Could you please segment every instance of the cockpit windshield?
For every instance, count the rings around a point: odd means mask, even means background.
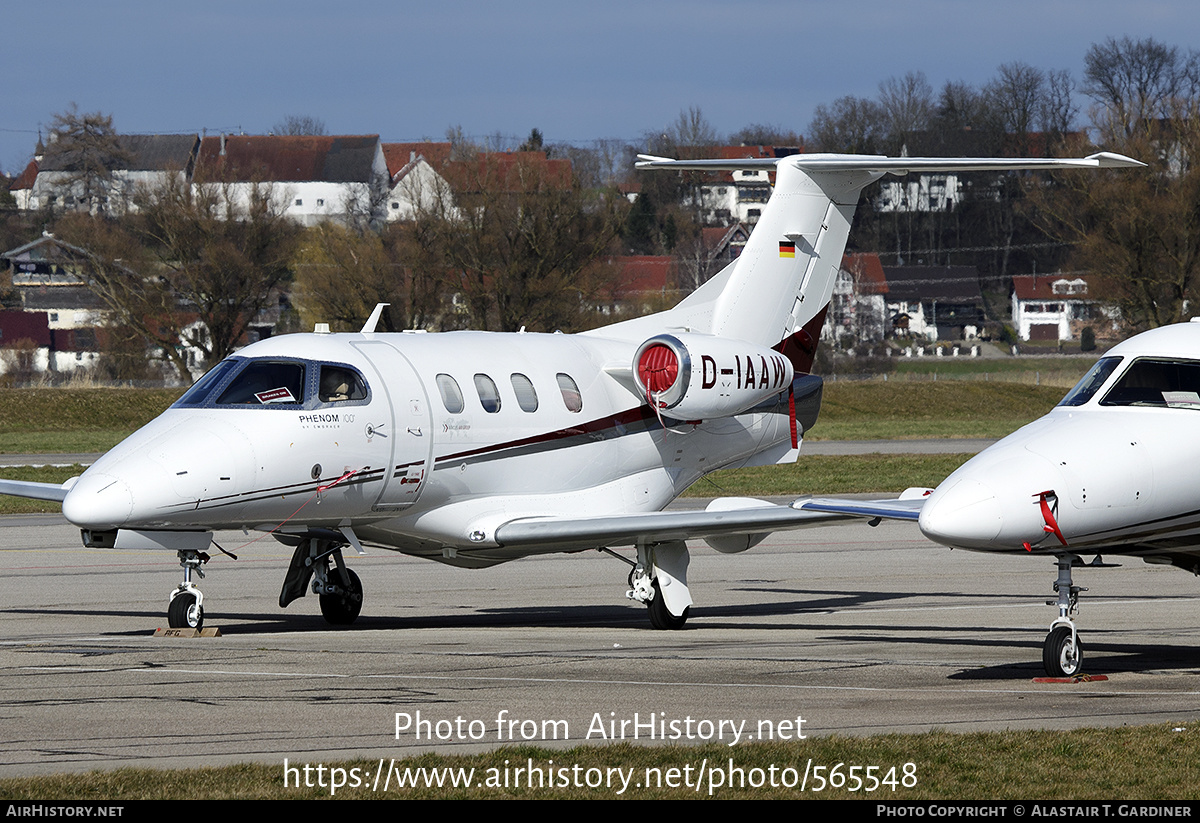
[[[1142,358],[1134,361],[1100,402],[1104,406],[1141,406],[1200,409],[1200,362],[1195,361]]]
[[[1080,406],[1086,404],[1096,393],[1107,380],[1122,360],[1122,357],[1104,357],[1097,361],[1088,372],[1063,399],[1058,405],[1063,406]]]
[[[175,407],[238,407],[315,408],[332,404],[362,404],[370,401],[370,389],[361,373],[353,367],[339,363],[319,363],[296,359],[268,358],[251,359],[234,357],[222,361],[199,380],[175,403]]]

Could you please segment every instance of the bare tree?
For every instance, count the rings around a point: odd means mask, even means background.
[[[730,135],[729,140],[731,144],[747,145],[763,145],[787,147],[800,147],[803,143],[803,138],[797,132],[773,125],[755,123],[749,125]]]
[[[1072,266],[1095,273],[1129,325],[1136,331],[1185,320],[1200,297],[1200,165],[1193,160],[1200,156],[1200,101],[1180,102],[1168,118],[1156,120],[1153,130],[1140,129],[1106,147],[1149,163],[1148,169],[1122,173],[1106,172],[1084,175],[1058,175],[1058,186],[1030,186],[1029,195],[1050,235],[1076,245]]]
[[[122,146],[111,116],[99,112],[81,113],[73,102],[66,111],[55,115],[52,121],[49,140],[40,170],[57,178],[60,197],[73,199],[88,211],[100,213],[109,211],[109,195],[113,187],[113,172],[128,165],[132,157]]]
[[[809,138],[813,149],[818,151],[856,153],[875,153],[882,142],[885,133],[884,116],[879,104],[870,99],[847,96],[838,99],[828,106],[818,105],[814,111],[814,116],[809,128]]]
[[[1028,152],[1028,136],[1034,131],[1044,98],[1045,75],[1041,70],[1022,62],[1001,64],[997,72],[998,77],[984,86],[984,95],[988,113],[998,130],[1005,134],[1014,135],[1017,141],[1016,151],[1019,155]]]
[[[588,191],[543,158],[482,155],[474,160],[451,165],[446,174],[454,193],[453,205],[444,197],[431,207],[421,209],[405,230],[424,254],[427,264],[453,273],[473,326],[513,332],[523,326],[533,330],[576,329],[586,325],[590,308],[601,285],[596,274],[622,224],[626,202],[614,193]]]
[[[299,136],[307,135],[312,136],[327,135],[326,126],[323,120],[310,115],[288,115],[271,127],[271,132],[276,135]]]
[[[716,131],[705,117],[700,107],[692,106],[685,110],[682,110],[677,118],[667,129],[665,133],[669,143],[676,147],[704,147],[716,144],[718,139]]]
[[[161,186],[138,193],[139,213],[117,221],[89,215],[68,215],[55,226],[60,237],[72,246],[90,273],[89,287],[107,304],[112,325],[135,330],[174,366],[183,382],[190,382],[192,365],[179,344],[198,349],[209,366],[243,344],[247,328],[278,295],[278,291],[289,279],[298,226],[285,216],[269,186],[252,186],[247,197],[237,196],[228,185],[210,184],[194,187],[170,174]]]
[[[913,135],[928,128],[933,110],[933,92],[923,72],[910,72],[899,78],[893,77],[880,83],[879,90],[879,106],[884,129],[894,152],[906,145]]]
[[[1195,98],[1200,81],[1200,56],[1194,51],[1185,56],[1179,49],[1149,38],[1138,41],[1126,36],[1120,39],[1110,38],[1102,44],[1093,44],[1086,53],[1083,91],[1096,102],[1098,109],[1092,116],[1107,140],[1119,135],[1130,136],[1139,128],[1146,129],[1153,120],[1169,117],[1179,100]]]

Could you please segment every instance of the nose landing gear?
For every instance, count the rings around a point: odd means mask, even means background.
[[[1057,594],[1057,600],[1047,601],[1047,605],[1058,605],[1059,616],[1051,625],[1051,629],[1044,642],[1043,649],[1043,663],[1046,674],[1051,677],[1074,677],[1082,672],[1083,655],[1076,624],[1072,617],[1078,610],[1079,593],[1089,591],[1086,587],[1073,586],[1072,581],[1072,567],[1109,568],[1119,565],[1104,562],[1098,554],[1090,564],[1085,564],[1077,554],[1064,553],[1055,556],[1058,576],[1053,588]]]
[[[198,630],[203,627],[203,593],[192,583],[192,572],[197,573],[202,580],[205,576],[201,566],[211,558],[206,552],[191,550],[179,550],[178,554],[181,566],[184,570],[184,579],[170,595],[168,614],[168,626],[175,629],[190,628]]]

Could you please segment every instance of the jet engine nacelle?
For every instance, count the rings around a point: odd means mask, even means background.
[[[633,361],[634,377],[641,395],[657,410],[679,420],[700,420],[738,414],[788,389],[792,384],[794,369],[789,359],[777,351],[746,342],[700,334],[685,333],[676,335],[663,334],[649,338],[638,348]]]

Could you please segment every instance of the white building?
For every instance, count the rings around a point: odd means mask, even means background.
[[[194,180],[196,186],[208,188],[226,198],[234,211],[246,210],[256,195],[269,196],[283,213],[304,225],[314,225],[326,220],[357,221],[377,221],[383,219],[389,187],[389,175],[378,136],[332,136],[220,135],[204,138],[201,142]]]

